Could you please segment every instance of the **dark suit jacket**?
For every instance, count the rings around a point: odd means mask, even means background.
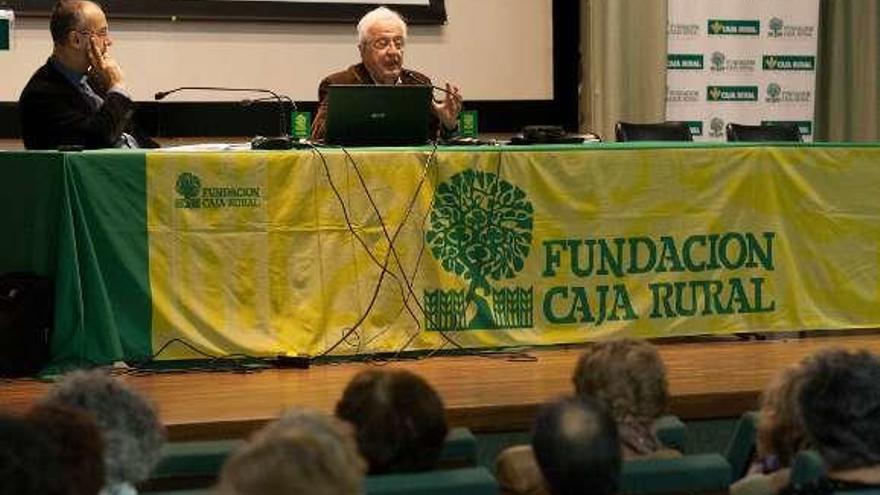
[[[352,66],[345,70],[332,74],[321,81],[318,92],[319,100],[318,108],[312,124],[311,140],[323,140],[326,128],[327,94],[327,86],[332,85],[373,85],[375,84],[363,62]],[[428,76],[412,70],[402,69],[400,79],[400,85],[432,85],[431,80]],[[432,114],[429,123],[432,136],[437,136],[440,129],[439,119]]]
[[[86,149],[113,148],[123,132],[127,132],[134,137],[142,148],[154,148],[159,146],[133,125],[131,119],[136,106],[127,96],[114,92],[103,94],[104,104],[96,111],[87,97],[48,61],[34,73],[22,93],[18,103],[24,144],[27,149],[56,149],[63,145],[81,146]],[[100,93],[100,88],[93,89]]]

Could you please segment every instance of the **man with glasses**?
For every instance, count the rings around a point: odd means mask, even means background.
[[[50,29],[54,44],[53,53],[47,62],[33,75],[20,96],[19,107],[24,144],[27,149],[80,149],[157,147],[156,143],[136,129],[131,120],[136,106],[127,94],[123,72],[108,51],[112,44],[105,15],[97,4],[84,0],[61,0],[55,4],[50,21]]]
[[[327,86],[335,85],[432,85],[430,78],[421,73],[403,68],[403,63],[407,34],[407,25],[399,14],[385,7],[380,7],[367,13],[358,23],[358,46],[362,61],[341,72],[335,73],[322,80],[319,87],[319,105],[312,127],[312,140],[322,140],[325,134]],[[434,100],[431,128],[434,135],[449,136],[457,129],[458,115],[462,107],[462,100],[458,88],[446,83],[443,98],[439,101]]]

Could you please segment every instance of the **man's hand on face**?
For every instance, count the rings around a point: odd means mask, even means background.
[[[448,83],[445,84],[446,96],[441,102],[433,101],[433,110],[435,114],[441,122],[444,128],[451,130],[456,128],[458,124],[458,116],[462,108],[462,98],[459,92],[459,88]]]
[[[98,82],[108,89],[124,89],[124,76],[122,71],[117,62],[110,56],[108,51],[102,49],[101,42],[97,36],[92,35],[89,39],[89,45],[88,52],[91,65],[91,72]]]

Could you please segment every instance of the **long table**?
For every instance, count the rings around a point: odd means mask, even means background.
[[[31,270],[54,277],[57,290],[52,350],[56,363],[101,364],[120,360],[177,359],[211,355],[352,355],[571,343],[615,336],[642,338],[737,332],[867,328],[880,327],[880,206],[875,190],[880,181],[880,145],[666,145],[650,144],[526,147],[324,149],[281,152],[106,151],[77,153],[0,152],[2,226],[8,240],[0,249],[0,272]]]

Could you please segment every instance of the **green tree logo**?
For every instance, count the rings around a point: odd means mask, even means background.
[[[197,175],[187,172],[179,174],[176,182],[175,189],[178,194],[188,199],[194,199],[199,196],[201,188],[201,182]]]
[[[724,53],[718,51],[714,51],[711,57],[712,70],[717,71],[723,71],[725,68],[726,57]]]
[[[766,89],[767,97],[768,95],[767,102],[779,102],[782,91],[781,86],[777,83],[769,83]]]
[[[725,124],[724,120],[719,117],[713,117],[710,122],[710,137],[719,137],[723,136]]]
[[[769,35],[771,37],[782,37],[782,31],[784,27],[784,22],[781,18],[773,17],[769,23],[769,30],[770,28]]]
[[[486,297],[496,293],[489,282],[512,278],[523,268],[531,247],[533,223],[533,208],[525,193],[518,187],[489,172],[466,170],[455,175],[437,187],[430,219],[430,228],[426,233],[426,241],[434,258],[439,261],[444,270],[459,276],[469,283],[463,302],[465,308],[473,306],[477,313],[468,323],[467,328],[498,328],[499,324]]]

